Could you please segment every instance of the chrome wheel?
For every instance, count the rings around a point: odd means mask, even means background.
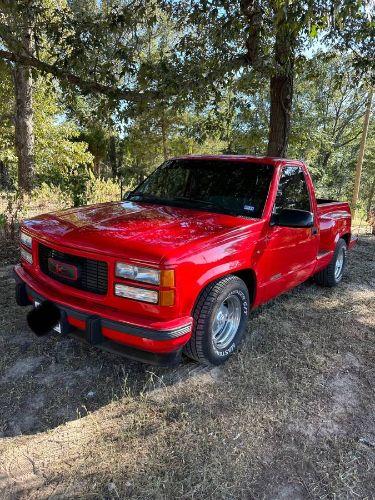
[[[241,320],[241,315],[242,309],[240,300],[236,295],[232,295],[224,300],[219,306],[216,311],[212,326],[213,344],[218,349],[224,349],[230,345],[238,330]]]
[[[341,249],[339,254],[337,257],[335,265],[335,279],[338,280],[341,276],[343,270],[344,262],[344,249]]]

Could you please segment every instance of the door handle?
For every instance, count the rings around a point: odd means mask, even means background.
[[[312,235],[317,235],[318,233],[318,228],[316,227],[312,227],[311,232]]]

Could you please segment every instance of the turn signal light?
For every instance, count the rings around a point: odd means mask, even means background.
[[[174,290],[164,290],[159,292],[159,304],[162,306],[173,306],[174,304],[175,298],[175,294]]]
[[[174,287],[175,283],[174,274],[174,270],[163,270],[161,271],[160,280],[160,285],[163,287]]]

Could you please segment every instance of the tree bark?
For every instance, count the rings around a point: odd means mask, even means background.
[[[101,162],[100,158],[94,156],[93,163],[93,172],[95,176],[96,177],[100,177],[101,171]]]
[[[11,189],[11,181],[10,177],[9,172],[4,162],[0,160],[0,189],[7,190]]]
[[[118,164],[117,157],[116,144],[116,140],[115,135],[112,134],[109,139],[108,157],[112,172],[112,178],[116,178],[118,175]]]
[[[291,123],[292,96],[293,94],[293,79],[292,75],[276,75],[271,77],[270,82],[270,112],[269,139],[267,151],[268,156],[285,158],[287,154]]]
[[[160,124],[161,128],[162,141],[163,155],[165,162],[168,158],[168,138],[167,127],[166,122],[164,108],[162,111]]]
[[[121,88],[114,86],[102,84],[92,80],[86,80],[66,70],[52,64],[48,64],[29,54],[22,54],[16,51],[4,50],[0,50],[0,59],[2,59],[24,65],[26,67],[34,68],[43,73],[51,74],[61,81],[78,87],[85,93],[100,93],[109,97],[117,99],[121,99],[129,101],[142,102],[160,98],[158,91],[145,91],[139,92]]]
[[[288,22],[288,13],[282,4],[281,8],[275,8],[274,14],[275,18],[275,28],[276,32],[274,48],[275,60],[275,70],[270,79],[270,107],[269,138],[267,152],[267,156],[280,157],[286,157],[287,153],[291,123],[294,75],[294,62],[295,56],[294,51],[295,39]]]
[[[33,80],[32,73],[30,68],[19,63],[16,63],[13,74],[15,97],[15,144],[18,160],[18,181],[19,189],[23,192],[29,193],[33,189],[35,171],[34,166],[34,141],[33,118]],[[29,32],[24,36],[25,44],[31,51],[31,33]]]
[[[354,217],[358,200],[362,168],[367,136],[371,111],[373,93],[372,89],[369,94],[366,110],[364,118],[364,122],[361,140],[360,144],[360,148],[357,162],[356,169],[352,202],[352,216],[354,220]]]
[[[375,193],[375,173],[374,175],[370,189],[370,190],[367,202],[366,211],[368,221],[370,219],[371,211],[373,207],[372,206]]]

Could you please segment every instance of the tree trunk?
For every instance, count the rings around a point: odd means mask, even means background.
[[[15,144],[18,161],[18,181],[19,189],[24,192],[29,192],[33,189],[35,171],[34,170],[34,142],[33,119],[33,81],[32,72],[30,68],[17,63],[14,68],[13,75],[16,106],[15,113]],[[31,51],[31,32],[25,36],[25,42]]]
[[[330,152],[326,152],[321,155],[322,157],[321,169],[325,172],[328,164],[328,162],[331,156],[331,154]]]
[[[111,134],[109,141],[108,156],[109,162],[111,166],[112,174],[112,178],[116,178],[118,175],[118,166],[117,157],[116,144],[116,140],[115,135]]]
[[[294,52],[295,38],[288,23],[288,13],[283,4],[280,8],[275,8],[274,14],[276,35],[274,48],[275,66],[274,73],[270,79],[270,110],[269,135],[267,155],[275,157],[286,157],[288,148],[288,144],[291,125],[292,102],[293,98],[294,68],[294,62],[295,56]]]
[[[93,163],[93,172],[96,178],[100,177],[101,171],[101,161],[99,157],[94,156]]]
[[[363,161],[365,150],[367,136],[371,111],[372,101],[373,95],[373,91],[370,91],[368,101],[364,118],[364,122],[361,140],[359,153],[356,168],[353,194],[352,203],[352,216],[354,220],[354,218],[356,207],[358,200],[360,184],[362,168]]]
[[[370,218],[372,207],[373,209],[372,205],[375,193],[375,173],[374,175],[370,189],[369,196],[367,201],[366,212],[368,221]]]
[[[270,113],[269,138],[267,154],[269,156],[285,158],[287,154],[288,144],[291,122],[291,115],[293,88],[293,77],[290,75],[277,75],[271,77],[270,84]]]
[[[161,128],[162,142],[163,151],[163,155],[165,162],[168,158],[168,148],[167,143],[168,139],[167,134],[167,129],[164,108],[162,111],[160,124]]]
[[[4,162],[0,160],[0,189],[6,190],[10,190],[11,188],[11,181],[10,177],[9,172]]]

